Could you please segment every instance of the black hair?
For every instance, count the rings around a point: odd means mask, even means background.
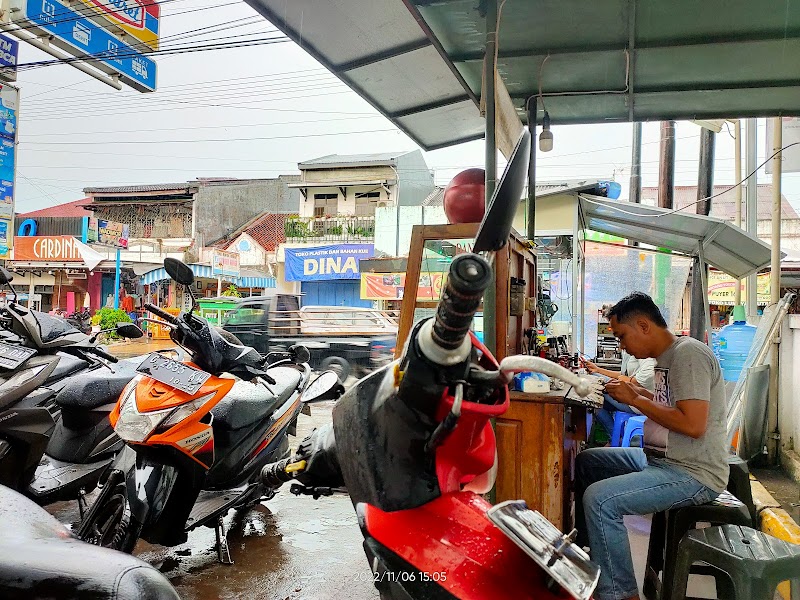
[[[643,316],[662,328],[668,328],[667,324],[661,312],[650,296],[642,292],[634,292],[620,300],[612,307],[607,311],[607,318],[616,317],[619,322],[623,322],[628,321],[638,316]]]

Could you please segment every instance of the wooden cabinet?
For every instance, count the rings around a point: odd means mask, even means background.
[[[574,523],[573,503],[574,499],[574,459],[586,437],[586,413],[583,407],[570,405],[563,400],[564,392],[552,392],[548,394],[527,394],[512,391],[510,408],[503,416],[496,419],[496,432],[499,462],[496,489],[496,502],[523,498],[530,507],[537,510],[562,530],[569,531]]]

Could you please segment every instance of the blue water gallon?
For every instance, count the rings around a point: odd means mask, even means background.
[[[712,351],[719,361],[720,358],[720,334],[716,332],[712,332]]]
[[[719,358],[723,373],[723,378],[727,381],[737,381],[749,353],[757,328],[745,322],[744,310],[743,306],[735,306],[731,323],[720,330],[719,337]]]

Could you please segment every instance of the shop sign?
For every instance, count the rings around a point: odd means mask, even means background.
[[[0,35],[0,78],[6,81],[15,81],[16,77],[19,42],[4,35]]]
[[[73,236],[28,236],[22,237],[16,236],[14,243],[14,260],[21,261],[81,262],[85,262],[79,250],[79,241]]]
[[[35,34],[50,37],[50,43],[76,57],[95,56],[97,68],[111,75],[117,74],[122,82],[142,92],[156,90],[156,63],[108,31],[108,27],[99,25],[89,17],[57,0],[11,0],[12,18],[14,23],[31,31]]]
[[[152,0],[80,0],[92,13],[111,22],[122,29],[125,33],[141,43],[138,48],[145,46],[148,50],[158,50],[159,38],[160,8],[158,4]]]
[[[371,258],[374,254],[374,244],[345,244],[338,245],[298,248],[285,248],[285,281],[314,281],[356,279],[360,279],[359,264],[360,259]]]
[[[239,254],[234,252],[219,250],[214,250],[212,254],[212,274],[217,277],[239,277],[240,271],[240,265]]]
[[[101,219],[91,218],[90,216],[87,237],[87,243],[93,243],[122,248],[127,248],[129,241],[129,225]]]
[[[374,300],[400,300],[404,297],[406,273],[361,273],[361,299]],[[447,273],[421,273],[419,280],[419,285],[417,295],[417,301],[439,301]]]
[[[736,281],[728,275],[718,271],[709,271],[708,278],[708,292],[709,304],[716,305],[733,305],[735,298]],[[757,304],[762,305],[770,304],[770,273],[762,273],[757,276]],[[741,288],[741,300],[743,304],[746,299],[746,283],[744,279],[740,282]]]

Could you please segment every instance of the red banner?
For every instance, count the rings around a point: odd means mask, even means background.
[[[406,273],[361,273],[361,298],[373,300],[402,300],[405,290]],[[446,273],[427,273],[421,275],[417,296],[417,300],[424,301],[436,301],[440,298]]]

